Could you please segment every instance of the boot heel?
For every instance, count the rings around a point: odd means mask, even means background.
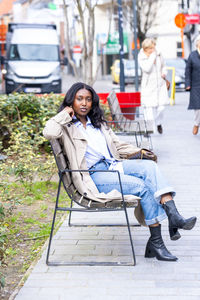
[[[149,250],[146,246],[145,257],[148,258],[152,258],[156,256],[154,252],[154,250],[153,252],[150,248]]]
[[[173,228],[169,227],[170,239],[174,241],[180,239],[181,237],[180,233],[179,233],[177,228]]]

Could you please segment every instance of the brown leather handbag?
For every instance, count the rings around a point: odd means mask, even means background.
[[[170,81],[169,81],[166,79],[165,78],[167,90],[171,89],[170,88]]]
[[[145,159],[152,160],[156,162],[157,162],[157,156],[151,151],[147,149],[143,148],[140,151],[135,153],[136,154],[132,154],[129,156],[127,156],[127,159]]]

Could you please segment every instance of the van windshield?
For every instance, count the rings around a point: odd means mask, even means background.
[[[35,61],[58,61],[59,59],[59,50],[57,45],[53,45],[27,44],[12,44],[10,48],[9,56],[9,60],[13,60],[18,61],[16,60]]]

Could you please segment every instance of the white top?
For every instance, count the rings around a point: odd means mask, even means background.
[[[75,122],[76,127],[82,132],[88,144],[85,156],[87,164],[88,169],[95,165],[99,160],[104,159],[110,164],[109,170],[118,170],[122,173],[123,173],[123,169],[122,162],[120,162],[116,160],[112,157],[110,152],[107,146],[106,140],[103,134],[100,129],[96,128],[92,125],[91,121],[88,117],[88,120],[86,124],[86,128],[84,128],[83,124],[79,121]]]

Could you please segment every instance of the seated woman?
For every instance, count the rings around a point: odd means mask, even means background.
[[[140,203],[143,212],[146,225],[150,228],[150,237],[146,246],[145,257],[155,257],[159,260],[168,261],[176,261],[177,257],[171,254],[167,249],[162,239],[160,222],[168,216],[170,238],[175,241],[181,237],[177,229],[182,229],[189,230],[193,228],[196,222],[196,216],[186,219],[181,216],[177,210],[173,198],[175,195],[175,191],[167,182],[161,173],[156,163],[150,160],[143,160],[137,159],[127,160],[126,157],[130,157],[130,154],[138,153],[141,149],[119,140],[112,130],[107,126],[103,116],[103,112],[99,105],[99,98],[93,88],[83,83],[79,82],[74,84],[68,91],[59,109],[59,113],[47,122],[43,132],[44,136],[49,139],[61,138],[66,153],[69,160],[70,166],[73,169],[112,170],[119,170],[124,194],[133,195],[137,196],[141,198]],[[107,172],[88,172],[80,174],[76,173],[74,180],[77,188],[82,195],[87,195],[96,201],[100,200],[97,194],[101,192],[108,193],[114,190],[120,191],[117,173]]]

